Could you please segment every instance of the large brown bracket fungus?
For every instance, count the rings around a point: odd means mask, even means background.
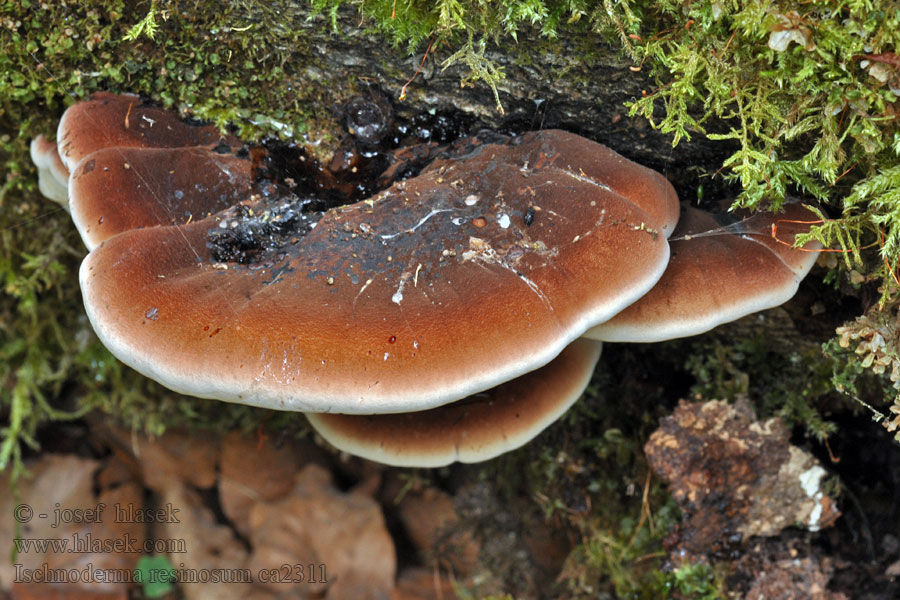
[[[492,134],[411,153],[413,162],[430,162],[417,177],[398,182],[364,201],[333,208],[259,175],[239,142],[205,126],[187,124],[133,96],[101,94],[66,111],[58,132],[59,155],[69,172],[68,193],[72,217],[90,251],[80,272],[86,311],[100,339],[125,363],[174,390],[196,396],[310,413],[311,424],[339,448],[390,464],[429,466],[485,459],[521,445],[564,412],[583,391],[601,351],[599,343],[578,337],[613,338],[601,326],[651,291],[637,320],[667,312],[680,326],[652,325],[670,338],[779,301],[810,265],[813,254],[792,250],[754,230],[725,227],[690,212],[672,244],[677,253],[671,264],[667,240],[679,218],[678,198],[665,178],[593,142],[562,131],[531,132],[514,138]],[[745,287],[756,295],[735,309],[726,293],[714,293],[715,319],[695,316],[671,290],[713,265],[736,262],[721,252],[740,253]],[[779,268],[778,293],[757,292],[757,272],[772,268],[773,259]]]
[[[398,183],[369,200],[322,213],[304,212],[303,200],[263,191],[226,210],[174,226],[151,219],[144,228],[123,230],[94,249],[82,264],[81,281],[88,314],[102,341],[125,363],[179,392],[287,410],[365,414],[428,409],[475,394],[545,365],[589,327],[608,319],[652,288],[669,259],[664,230],[672,228],[678,200],[660,175],[619,158],[633,172],[617,181],[609,161],[575,163],[567,149],[576,137],[562,132],[536,132],[505,145],[483,144],[464,157],[435,163],[414,179]],[[101,106],[117,113],[94,118],[121,127],[129,106],[131,123],[145,121],[140,107],[112,101]],[[66,113],[58,136],[64,157],[82,146]],[[115,194],[91,197],[93,215],[114,211]],[[75,175],[103,149],[89,148],[75,168]],[[173,144],[196,144],[198,136],[180,131]],[[116,131],[106,137],[136,145],[133,138]],[[107,153],[110,161],[126,161],[121,150]],[[95,162],[91,172],[118,166]],[[146,199],[152,207],[161,201],[151,193]],[[648,188],[659,192],[655,199],[644,194]]]

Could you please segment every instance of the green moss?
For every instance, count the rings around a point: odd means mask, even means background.
[[[704,125],[712,117],[722,118],[730,129],[724,133],[708,133],[708,138],[735,141],[740,148],[722,163],[727,177],[739,181],[743,190],[736,203],[751,207],[771,202],[776,208],[788,193],[798,193],[830,203],[841,218],[824,220],[811,235],[826,245],[837,244],[850,252],[847,258],[862,261],[860,238],[864,231],[885,232],[881,255],[896,262],[900,232],[900,172],[893,168],[898,156],[897,97],[898,70],[890,66],[888,85],[882,83],[861,65],[866,57],[891,57],[898,44],[900,5],[887,1],[874,10],[869,3],[857,1],[807,3],[798,14],[790,3],[732,2],[660,3],[660,12],[673,28],[635,47],[635,55],[665,82],[657,91],[633,103],[632,111],[653,119],[657,108],[666,108],[657,126],[675,135],[675,140],[705,132]],[[792,42],[784,49],[772,49],[768,43],[790,31],[803,43]]]
[[[801,343],[793,339],[782,343],[769,332],[757,332],[747,337],[738,337],[711,335],[692,348],[692,353],[685,366],[697,378],[691,392],[697,397],[734,400],[740,396],[746,396],[757,406],[759,418],[779,417],[789,428],[800,427],[820,442],[836,432],[836,425],[823,417],[820,407],[834,396],[831,362],[823,359],[820,345],[811,342]]]
[[[723,579],[710,565],[700,564],[690,564],[682,566],[663,576],[659,582],[660,591],[667,591],[675,597],[693,600],[716,600],[726,598]]]
[[[874,6],[865,0],[819,1],[805,3],[801,14],[793,3],[746,0],[588,2],[584,0],[500,0],[493,2],[454,0],[363,0],[356,4],[365,21],[411,52],[420,52],[425,44],[449,46],[451,53],[444,66],[458,62],[468,67],[467,83],[482,81],[495,91],[504,74],[483,53],[490,44],[509,46],[523,29],[550,40],[576,29],[589,29],[619,44],[623,51],[656,79],[659,86],[631,104],[631,113],[643,115],[665,132],[673,134],[675,143],[699,135],[724,142],[721,174],[741,184],[738,206],[777,208],[790,193],[816,198],[830,206],[809,236],[847,251],[847,263],[871,261],[883,280],[890,276],[887,264],[896,264],[900,253],[900,136],[897,125],[900,72],[896,53],[900,39],[900,2],[888,1]],[[862,255],[865,237],[880,240],[881,263]],[[315,0],[314,7],[335,17],[344,0]],[[795,40],[780,48],[777,37],[793,35]],[[896,286],[887,286],[884,294],[896,293]]]

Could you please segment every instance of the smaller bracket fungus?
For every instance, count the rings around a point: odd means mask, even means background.
[[[581,395],[588,384],[601,352],[601,343],[582,338],[572,343],[555,359],[543,367],[497,387],[450,404],[424,411],[397,414],[357,415],[307,413],[307,418],[316,431],[336,448],[367,459],[394,466],[415,467],[441,467],[456,461],[467,463],[485,461],[522,446],[563,415]]]
[[[61,205],[68,211],[68,198],[67,193],[69,174],[68,170],[62,162],[57,151],[57,144],[44,135],[39,135],[30,143],[30,154],[32,161],[38,169],[38,183],[41,194],[47,198]]]
[[[60,120],[57,133],[58,152],[64,164],[71,172],[84,157],[100,149],[109,147],[124,148],[134,147],[149,148],[166,148],[196,146],[212,148],[225,148],[238,143],[234,138],[221,136],[214,125],[195,125],[184,122],[171,111],[145,104],[139,96],[127,94],[120,95],[102,92],[93,95],[89,101],[77,103],[67,109]]]
[[[158,225],[183,224],[229,207],[250,193],[250,160],[235,157],[231,150],[240,144],[233,137],[222,138],[214,127],[188,124],[178,119],[169,111],[145,105],[138,96],[102,93],[93,96],[90,101],[76,104],[65,112],[58,128],[59,151],[72,173],[69,183],[68,203],[74,221],[88,249],[92,249],[108,238],[127,230]]]
[[[251,165],[249,160],[200,147],[162,148],[109,147],[92,152],[79,162],[70,179],[69,202],[73,220],[88,249],[93,249],[108,238],[128,230],[159,225],[179,225],[207,217],[231,206],[250,195]]]
[[[759,213],[738,222],[724,215],[718,217],[695,208],[686,208],[670,241],[671,258],[665,274],[649,293],[611,319],[589,330],[585,337],[610,342],[657,342],[703,333],[719,325],[786,302],[795,294],[801,281],[816,261],[820,246],[813,242],[802,248],[793,248],[795,235],[807,232],[811,212],[800,204],[787,204],[779,215]]]

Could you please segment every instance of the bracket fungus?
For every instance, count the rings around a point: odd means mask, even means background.
[[[607,319],[651,289],[668,262],[668,244],[650,213],[593,176],[589,164],[570,170],[567,145],[576,135],[550,131],[527,134],[505,145],[477,144],[469,154],[432,165],[415,178],[397,183],[371,199],[323,212],[308,209],[309,200],[263,188],[232,207],[188,222],[124,230],[93,249],[81,267],[81,283],[88,315],[102,341],[126,364],[182,393],[287,410],[364,414],[425,410],[478,393],[545,365],[591,326]],[[655,214],[671,215],[678,200],[661,175],[635,165],[661,192],[656,199],[638,198],[643,205],[662,204]],[[64,116],[59,138],[71,157],[84,147]],[[114,211],[115,194],[99,194],[90,201],[95,215]],[[107,102],[116,119],[82,108],[104,122],[121,123],[124,102]],[[179,147],[198,138],[180,129],[172,146]],[[116,132],[108,138],[136,145],[133,138]],[[124,161],[120,150],[107,154],[110,160]]]
[[[462,400],[424,411],[395,414],[353,415],[326,413],[307,413],[308,421],[324,439],[340,450],[391,466],[434,467],[444,466],[456,461],[469,463],[484,461],[522,446],[563,415],[582,394],[590,381],[601,351],[601,343],[582,338],[571,344],[557,357],[545,366],[491,389]]]
[[[70,179],[69,192],[69,205],[73,220],[88,248],[92,249],[107,239],[124,231],[159,225],[178,225],[206,217],[232,206],[250,194],[250,160],[200,147],[150,148],[112,148],[103,148],[89,154],[77,164]]]
[[[51,141],[47,136],[39,135],[30,143],[30,154],[32,161],[38,169],[38,178],[39,189],[42,195],[68,209],[68,185],[69,173],[59,156],[56,142]]]
[[[196,125],[184,122],[171,111],[144,103],[138,96],[129,94],[115,94],[102,92],[93,95],[89,101],[77,103],[67,109],[60,120],[57,132],[58,153],[64,164],[71,172],[85,156],[102,148],[169,148],[195,146],[222,149],[239,142],[232,137],[220,135],[216,127],[211,125]]]
[[[241,143],[209,126],[188,124],[134,96],[101,94],[70,108],[62,118],[57,136],[59,157],[70,172],[68,195],[73,219],[90,251],[79,270],[86,311],[98,336],[120,360],[175,391],[196,396],[306,413],[316,429],[339,448],[390,464],[433,466],[451,462],[484,460],[525,443],[565,411],[584,389],[600,353],[600,343],[579,337],[614,338],[599,327],[649,293],[666,307],[673,303],[666,278],[694,283],[708,264],[734,261],[713,254],[735,250],[734,239],[753,242],[740,254],[753,264],[764,250],[786,265],[793,283],[809,268],[811,254],[795,261],[783,247],[745,230],[725,244],[716,236],[696,235],[709,221],[691,212],[672,246],[677,252],[671,264],[668,239],[679,218],[675,191],[662,175],[625,159],[603,146],[567,132],[546,130],[511,138],[489,133],[425,152],[432,161],[415,177],[398,182],[366,200],[333,208],[257,171]],[[674,319],[691,323],[699,319],[673,310]],[[661,313],[637,304],[641,319]],[[765,302],[753,300],[739,310],[759,310]]]
[[[813,242],[802,248],[793,248],[794,236],[809,229],[804,224],[812,214],[800,204],[787,204],[783,212],[777,215],[758,213],[743,220],[736,220],[726,215],[716,215],[686,206],[670,241],[671,258],[663,277],[649,293],[611,319],[588,330],[586,337],[611,342],[657,342],[704,333],[719,325],[786,302],[795,294],[801,281],[816,261],[820,246]]]

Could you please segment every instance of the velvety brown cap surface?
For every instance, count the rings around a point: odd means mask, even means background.
[[[600,355],[602,344],[582,338],[572,343],[547,365],[504,384],[459,401],[426,411],[383,415],[351,415],[306,413],[309,421],[319,434],[338,449],[367,459],[394,466],[417,467],[439,467],[457,461],[470,463],[484,461],[524,445],[560,417],[581,395],[589,382]]]
[[[303,213],[293,199],[256,198],[241,206],[186,225],[133,230],[114,236],[92,251],[81,267],[81,282],[88,314],[100,338],[123,361],[175,390],[195,395],[283,409],[317,412],[372,413],[423,410],[471,395],[543,366],[590,327],[611,317],[652,288],[668,262],[668,244],[646,212],[616,193],[554,165],[563,163],[551,135],[525,134],[516,145],[483,145],[467,158],[433,168],[366,201],[322,213]],[[547,155],[543,163],[521,161],[522,154]]]
[[[79,162],[72,176],[69,195],[72,217],[87,247],[91,249],[110,237],[127,230],[150,226],[179,224],[202,219],[250,196],[251,162],[201,147],[169,148],[113,148],[102,149],[92,153]]]
[[[98,93],[91,96],[90,100],[77,103],[66,110],[60,121],[57,133],[58,152],[63,162],[70,171],[86,156],[100,149],[110,147],[169,147],[202,146],[213,147],[223,144],[236,144],[233,138],[223,139],[213,125],[199,126],[185,123],[172,111],[144,104],[138,96]]]
[[[524,169],[538,169],[543,173],[555,173],[561,177],[574,179],[624,197],[646,211],[655,227],[667,238],[676,226],[680,213],[679,200],[673,187],[665,177],[657,172],[627,159],[606,146],[569,132],[558,130],[542,130],[528,133],[512,140],[511,145],[520,148],[519,160]],[[481,157],[472,155],[473,166],[483,160],[487,168],[490,158],[489,154]],[[430,168],[440,168],[448,163],[444,160],[436,160]]]
[[[698,334],[746,315],[782,304],[792,297],[817,258],[819,245],[811,244],[802,249],[792,249],[795,234],[808,232],[808,224],[787,222],[815,220],[814,214],[799,204],[787,204],[783,212],[776,215],[760,213],[729,226],[708,213],[687,207],[670,241],[671,258],[664,276],[649,293],[608,321],[593,328],[586,334],[589,338],[614,342],[655,342]],[[779,238],[773,237],[773,223]]]

